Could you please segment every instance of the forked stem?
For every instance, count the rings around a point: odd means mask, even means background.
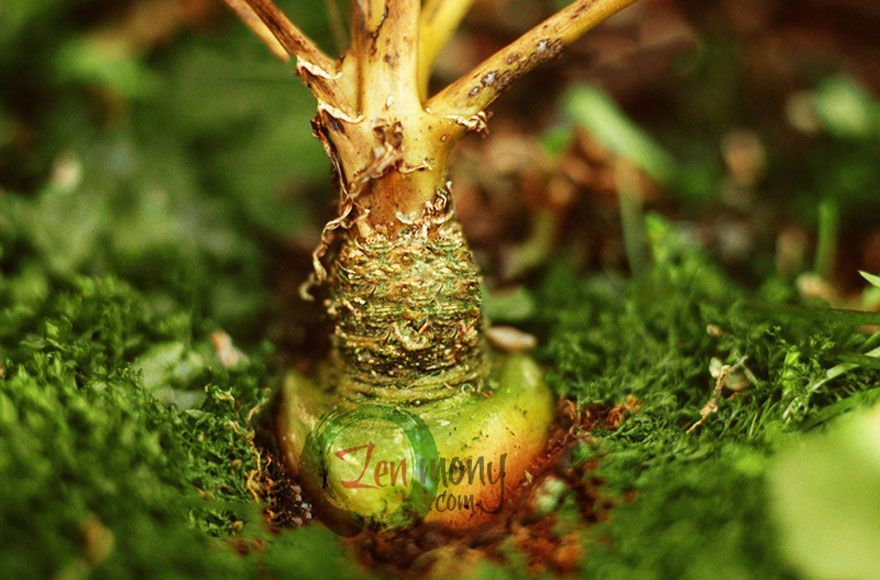
[[[471,5],[473,0],[426,0],[423,9],[421,0],[353,0],[352,45],[339,61],[334,61],[282,14],[271,0],[224,0],[280,57],[296,56],[298,72],[318,99],[318,112],[312,126],[333,164],[340,190],[339,216],[325,225],[319,247],[314,251],[315,281],[324,282],[328,273],[322,261],[341,231],[363,239],[384,235],[389,241],[412,230],[412,222],[425,218],[440,193],[448,194],[446,168],[451,149],[469,131],[485,130],[485,108],[516,80],[539,64],[560,54],[575,38],[636,0],[578,0],[537,26],[426,102],[425,89],[435,59]]]
[[[470,7],[474,0],[425,0],[423,8],[421,0],[353,0],[352,46],[338,62],[325,54],[269,0],[224,0],[280,58],[297,57],[297,69],[319,101],[314,130],[334,164],[345,203],[366,192],[371,181],[387,181],[386,200],[373,200],[367,210],[386,219],[401,211],[408,214],[430,200],[431,192],[445,183],[445,162],[451,148],[469,131],[481,131],[486,127],[484,110],[516,80],[540,64],[560,54],[569,44],[590,29],[636,0],[577,0],[537,26],[431,98],[426,97],[428,80],[436,58]],[[417,199],[407,200],[400,192],[418,191]]]

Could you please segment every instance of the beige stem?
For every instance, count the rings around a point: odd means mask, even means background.
[[[350,110],[337,82],[339,74],[336,62],[322,51],[315,43],[304,34],[269,0],[223,0],[227,5],[263,40],[274,54],[286,61],[290,55],[297,59],[297,70],[319,101],[343,111]]]
[[[462,20],[472,6],[474,0],[426,0],[422,9],[420,24],[419,51],[419,86],[421,99],[426,101],[430,77],[439,54],[452,36]]]
[[[540,64],[557,56],[572,42],[595,26],[637,0],[577,0],[480,64],[470,72],[452,84],[428,101],[426,108],[436,115],[448,115],[467,118],[479,113],[490,104],[514,82]]]
[[[361,61],[361,111],[367,118],[384,118],[393,110],[397,115],[413,115],[421,111],[417,90],[419,26],[420,0],[357,0],[356,5],[356,25],[363,29],[355,36],[360,44],[355,49]]]

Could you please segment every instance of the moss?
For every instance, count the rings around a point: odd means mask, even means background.
[[[574,464],[598,459],[598,468],[589,472],[601,497],[614,503],[609,519],[584,534],[588,547],[584,571],[594,577],[784,577],[793,574],[776,549],[778,538],[769,514],[766,483],[769,460],[781,443],[847,409],[867,404],[878,377],[876,368],[866,365],[823,384],[828,371],[851,353],[865,353],[879,338],[859,331],[850,315],[765,304],[758,308],[745,301],[746,294],[716,269],[706,255],[685,243],[667,223],[652,220],[654,266],[644,280],[579,279],[561,267],[548,277],[539,300],[550,341],[542,354],[556,369],[550,377],[558,392],[584,403],[617,403],[634,394],[641,402],[640,410],[614,431],[594,431],[573,457]],[[709,365],[713,357],[730,365],[748,355],[743,373],[749,385],[730,400],[720,399],[718,410],[690,434],[687,429],[698,420],[714,389]]]
[[[65,75],[64,45],[86,37],[101,11],[73,18],[83,8],[79,2],[33,3],[12,1],[13,27],[1,34],[2,116],[34,136],[34,147],[19,151],[17,141],[0,140],[0,373],[0,577],[81,576],[90,570],[97,576],[255,576],[258,570],[291,573],[306,569],[305,551],[317,549],[334,570],[349,571],[331,534],[293,531],[279,535],[269,548],[261,549],[268,534],[255,493],[261,463],[255,449],[260,407],[266,403],[275,373],[267,366],[274,349],[260,341],[266,334],[267,286],[264,257],[269,252],[254,241],[256,231],[294,232],[308,213],[304,205],[280,200],[272,186],[293,173],[306,188],[310,178],[325,182],[327,170],[319,145],[300,130],[314,108],[303,92],[291,100],[289,84],[240,84],[235,111],[204,96],[227,89],[231,60],[205,56],[204,42],[189,36],[168,52],[155,51],[149,70],[162,76],[163,91],[129,101],[125,86]],[[235,336],[248,361],[230,369],[221,366],[209,337],[219,328]],[[228,38],[230,48],[248,49],[245,32]],[[277,163],[292,148],[300,151],[297,164]],[[269,66],[263,72],[286,79],[282,66]],[[125,102],[121,117],[103,106]],[[252,62],[239,69],[253,74]]]
[[[279,538],[279,546],[296,544],[296,548],[257,550],[268,533],[255,495],[265,461],[255,447],[260,409],[269,399],[273,373],[266,364],[273,348],[264,344],[249,345],[246,360],[230,369],[222,366],[209,338],[222,321],[246,329],[253,308],[235,309],[214,298],[218,289],[229,290],[239,302],[261,295],[262,287],[254,283],[254,269],[235,262],[252,251],[227,222],[221,237],[207,235],[215,226],[185,228],[160,207],[147,208],[130,203],[142,194],[110,189],[97,196],[86,185],[66,195],[50,188],[32,199],[9,195],[0,200],[0,436],[0,515],[6,531],[0,538],[0,575],[5,577],[78,576],[92,569],[97,576],[248,576],[276,561],[291,564],[313,540]],[[127,244],[132,229],[117,229],[112,224],[127,220],[156,237],[138,235],[139,244]],[[101,161],[84,161],[96,179],[105,175]],[[221,256],[210,248],[224,236],[230,239]],[[112,270],[113,275],[81,275],[89,271]],[[91,204],[87,213],[78,212],[77,204]],[[239,288],[251,288],[251,298]]]
[[[58,275],[34,246],[35,230],[17,230],[14,225],[37,206],[24,205],[5,227],[0,338],[3,378],[0,383],[0,513],[14,533],[3,535],[3,574],[77,572],[94,567],[97,575],[252,574],[257,570],[315,572],[305,554],[318,549],[324,558],[343,558],[334,539],[316,529],[269,537],[247,482],[259,465],[253,442],[257,427],[251,412],[265,403],[274,373],[267,365],[269,346],[248,348],[249,361],[230,370],[219,364],[207,338],[214,322],[186,292],[162,299],[115,276],[87,277]],[[880,341],[855,329],[873,318],[772,304],[756,307],[745,301],[746,294],[663,221],[652,221],[654,267],[640,281],[580,277],[561,267],[548,276],[536,301],[547,341],[541,355],[554,369],[551,379],[558,392],[585,403],[617,402],[632,394],[642,401],[641,411],[613,431],[592,433],[592,442],[577,449],[571,460],[580,464],[597,457],[600,496],[615,503],[610,520],[591,527],[572,513],[565,517],[567,529],[577,529],[588,546],[584,569],[589,575],[702,576],[710,569],[748,576],[787,576],[790,572],[776,551],[777,535],[768,514],[765,484],[768,463],[779,444],[846,411],[876,401],[877,369],[858,357]],[[750,386],[732,400],[721,400],[719,411],[691,435],[686,432],[712,394],[709,366],[712,356],[730,364],[747,354]],[[845,362],[854,365],[845,375],[823,383],[828,369]],[[778,288],[764,294],[785,299],[795,294]],[[566,500],[567,511],[576,512],[579,504]]]
[[[612,485],[633,485],[637,490],[635,497],[615,507],[609,523],[595,527],[589,535],[589,547],[583,570],[589,577],[682,578],[730,577],[749,578],[791,577],[793,572],[781,561],[775,530],[766,513],[768,499],[765,488],[766,455],[758,451],[733,444],[695,446],[665,458],[633,478],[631,469],[636,462],[625,445],[606,444],[595,450],[607,457],[597,473]]]
[[[228,370],[218,363],[205,339],[191,325],[169,324],[168,318],[158,315],[143,295],[116,278],[80,278],[47,300],[39,315],[33,317],[19,344],[4,340],[3,378],[0,382],[0,514],[6,530],[0,543],[0,570],[5,577],[79,575],[91,569],[99,576],[185,576],[254,575],[263,561],[270,569],[288,572],[310,565],[301,553],[314,542],[332,559],[334,547],[318,531],[284,534],[269,551],[256,550],[267,531],[250,485],[263,465],[254,443],[256,411],[267,402],[269,377],[265,361],[271,349],[257,348],[246,362]],[[188,355],[156,364],[154,341],[176,341]],[[151,373],[160,373],[158,384],[176,386],[175,395],[162,403],[145,378]],[[192,392],[204,394],[196,406],[184,394]],[[252,549],[244,557],[237,552],[241,545]]]

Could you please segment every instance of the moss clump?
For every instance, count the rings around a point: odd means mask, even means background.
[[[0,535],[0,577],[80,576],[90,571],[99,576],[252,576],[258,569],[290,572],[309,567],[303,552],[319,545],[329,560],[341,557],[331,538],[317,531],[283,534],[269,547],[262,546],[269,533],[263,518],[259,484],[267,464],[255,445],[260,410],[269,400],[273,374],[266,363],[273,350],[267,345],[250,345],[245,359],[228,369],[222,364],[210,340],[218,326],[248,328],[263,291],[254,268],[237,261],[251,254],[252,248],[217,211],[219,225],[207,226],[198,218],[186,228],[161,205],[147,209],[148,191],[121,187],[96,193],[106,170],[99,158],[84,161],[89,176],[73,191],[60,191],[50,186],[32,198],[10,195],[0,198],[0,516],[6,532]],[[132,229],[113,226],[128,221],[139,228],[138,243],[131,243]],[[335,565],[342,571],[351,570],[341,561]]]
[[[302,128],[312,113],[313,104],[281,83],[238,83],[234,108],[206,97],[228,89],[228,75],[254,73],[253,60],[240,67],[203,49],[214,41],[187,35],[165,50],[126,59],[134,78],[158,81],[157,90],[135,95],[113,75],[123,65],[89,39],[103,23],[117,27],[119,11],[93,10],[83,17],[81,3],[66,0],[54,3],[11,1],[12,18],[0,36],[0,175],[0,424],[0,577],[105,576],[117,577],[247,576],[316,572],[304,553],[321,552],[322,563],[343,574],[352,574],[331,534],[303,529],[270,537],[254,494],[261,464],[254,446],[261,406],[267,401],[274,374],[266,364],[273,349],[259,342],[268,332],[263,314],[272,307],[264,266],[269,250],[258,246],[256,232],[288,234],[302,227],[309,206],[280,200],[272,186],[288,178],[300,185],[325,180],[328,170],[319,146]],[[209,338],[219,328],[231,333],[248,359],[229,370],[220,363]],[[94,78],[71,69],[77,55],[85,55],[110,77]],[[247,52],[250,42],[245,34],[227,37],[228,45]],[[33,137],[29,145],[18,140],[12,126]],[[298,163],[277,163],[295,149]],[[286,79],[283,67],[260,69]]]
[[[153,309],[143,295],[117,278],[79,278],[53,295],[29,320],[17,344],[4,338],[0,400],[0,516],[7,531],[0,542],[0,576],[14,577],[82,575],[90,570],[100,576],[252,576],[260,567],[280,573],[307,572],[311,565],[302,552],[319,546],[327,558],[339,557],[338,550],[321,531],[285,534],[264,550],[261,542],[268,537],[259,504],[254,501],[264,463],[254,443],[256,411],[267,402],[269,378],[265,362],[268,351],[265,347],[231,370],[220,365],[205,338],[191,325],[174,323]],[[154,385],[174,387],[159,394]],[[6,306],[2,312],[7,317],[14,308]],[[353,573],[340,561],[340,571]]]
[[[191,369],[194,374],[208,373],[220,385],[208,387],[205,402],[196,410],[164,405],[143,386],[143,374],[131,366],[154,340],[182,339],[180,329],[168,330],[136,291],[115,278],[85,279],[58,293],[31,319],[19,345],[4,344],[5,379],[0,382],[3,436],[0,440],[3,521],[16,533],[5,535],[3,568],[23,574],[47,575],[97,566],[108,572],[158,572],[180,566],[205,573],[217,572],[236,564],[230,554],[213,558],[198,558],[210,533],[228,532],[240,516],[257,520],[257,511],[244,509],[246,472],[256,468],[256,460],[246,440],[232,431],[225,421],[242,421],[240,414],[261,401],[261,365],[255,363],[239,373],[220,373],[214,368]],[[228,404],[222,396],[232,381],[239,400]],[[198,487],[216,499],[213,503],[198,499]],[[214,465],[217,457],[229,458],[220,465]],[[228,448],[218,446],[224,438]]]
[[[542,354],[557,368],[551,378],[558,391],[583,403],[618,403],[632,394],[642,402],[639,413],[629,416],[616,431],[591,431],[591,438],[574,455],[575,464],[598,458],[598,468],[588,474],[598,478],[600,495],[616,504],[608,519],[583,535],[589,547],[583,570],[594,577],[694,577],[717,576],[774,577],[792,574],[778,553],[778,538],[769,512],[766,485],[769,460],[781,443],[851,407],[865,404],[878,379],[877,366],[855,366],[835,380],[823,382],[828,369],[876,346],[880,338],[858,331],[866,316],[768,305],[754,306],[702,253],[686,244],[669,225],[657,219],[649,223],[655,264],[642,280],[624,281],[606,277],[582,280],[560,269],[549,277],[540,296],[550,341]],[[739,378],[741,390],[725,389],[716,413],[709,415],[705,423],[688,433],[712,396],[714,383],[709,371],[712,358],[731,364],[748,356]]]

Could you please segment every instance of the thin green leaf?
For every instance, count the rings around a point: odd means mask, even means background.
[[[662,147],[643,129],[634,123],[618,105],[605,93],[597,88],[587,85],[582,85],[570,90],[563,99],[565,110],[570,118],[586,130],[605,147],[615,154],[627,159],[660,183],[669,183],[676,171],[676,163],[672,156]]]
[[[876,287],[880,288],[880,276],[871,274],[867,272],[863,271],[859,271],[862,277],[866,279],[869,283]]]
[[[816,308],[788,305],[748,302],[743,305],[746,310],[769,315],[775,318],[784,320],[788,319],[813,320],[819,322],[826,322],[832,324],[850,324],[855,326],[870,325],[880,325],[880,313],[844,309],[822,308]]]

